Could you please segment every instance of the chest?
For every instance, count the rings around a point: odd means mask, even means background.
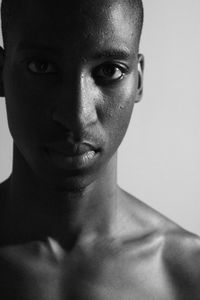
[[[94,256],[90,255],[86,256],[66,257],[59,261],[51,257],[45,255],[36,256],[31,255],[26,252],[15,252],[3,259],[0,264],[0,299],[5,300],[13,299],[18,300],[79,300],[114,300],[118,299],[123,300],[157,300],[179,300],[175,293],[174,289],[167,278],[161,262],[157,256],[152,257],[141,260],[141,257],[119,255],[105,256],[100,253]]]
[[[118,299],[120,294],[122,294],[124,298],[120,297],[120,299],[130,299],[124,296],[129,292],[130,287],[127,281],[122,278],[122,274],[120,274],[118,269],[109,263],[101,262],[96,259],[91,258],[91,260],[81,261],[64,260],[61,262],[57,262],[47,259],[37,259],[29,257],[28,259],[24,257],[18,260],[14,259],[1,261],[0,268],[0,299],[6,300],[11,299],[30,300],[34,300],[38,299],[43,300],[77,300],[75,299],[89,300]]]

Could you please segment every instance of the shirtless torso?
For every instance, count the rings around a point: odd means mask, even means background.
[[[112,238],[108,236],[96,239],[83,245],[78,245],[70,252],[65,251],[55,240],[50,237],[42,241],[33,241],[23,244],[5,245],[1,241],[0,256],[0,299],[5,300],[11,299],[30,300],[74,300],[78,299],[87,300],[114,300],[118,299],[127,300],[182,300],[186,299],[196,300],[200,299],[200,240],[195,236],[185,231],[136,199],[121,190],[123,200],[126,204],[126,218],[123,212],[124,217],[118,232],[118,237]],[[3,188],[0,195],[3,196]]]
[[[200,240],[195,236],[185,231],[138,200],[121,190],[117,185],[117,150],[123,139],[131,117],[133,106],[141,100],[143,89],[144,56],[139,53],[139,43],[143,20],[142,1],[106,0],[56,1],[50,0],[4,1],[2,20],[5,49],[0,48],[0,96],[5,96],[10,131],[14,142],[13,170],[10,189],[6,180],[0,187],[0,300],[196,300],[200,300]]]

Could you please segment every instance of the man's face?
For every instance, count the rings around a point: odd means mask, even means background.
[[[69,6],[66,1],[62,0],[56,2],[49,0],[28,0],[21,6],[16,14],[16,18],[9,30],[3,77],[10,131],[21,154],[33,171],[47,182],[61,186],[67,185],[71,187],[84,187],[94,180],[114,155],[126,132],[134,103],[139,98],[138,61],[138,41],[136,29],[134,25],[134,14],[125,1],[101,0],[95,2],[86,0],[76,1]]]

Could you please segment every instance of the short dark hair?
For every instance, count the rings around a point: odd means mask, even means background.
[[[2,35],[3,39],[4,47],[6,46],[6,42],[7,38],[8,27],[10,23],[11,17],[13,15],[13,11],[15,3],[15,1],[7,0],[2,0],[1,5],[1,21]]]
[[[144,19],[144,11],[143,4],[142,0],[129,0],[130,5],[132,6],[134,11],[136,12],[135,16],[136,16],[135,24],[137,29],[138,37],[138,41],[140,41],[140,39],[142,31]]]
[[[4,47],[6,47],[7,36],[8,30],[9,25],[12,19],[13,13],[14,13],[14,9],[16,9],[19,3],[16,3],[20,1],[6,0],[2,0],[1,7],[1,24],[2,32]],[[142,0],[128,0],[129,3],[133,8],[136,13],[136,20],[135,24],[137,29],[138,35],[138,40],[140,40],[140,38],[142,30],[143,25],[144,13]]]

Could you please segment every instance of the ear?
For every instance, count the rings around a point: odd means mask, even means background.
[[[143,91],[143,84],[144,68],[144,56],[142,54],[138,54],[138,84],[137,93],[137,97],[135,102],[137,103],[138,102],[142,99]]]
[[[5,96],[4,92],[3,77],[4,60],[5,55],[4,52],[4,50],[1,46],[0,49],[0,97],[4,97]]]

